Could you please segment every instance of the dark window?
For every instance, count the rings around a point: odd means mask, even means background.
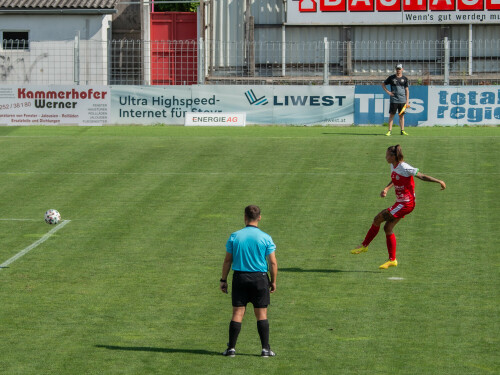
[[[29,49],[29,39],[28,32],[20,31],[3,31],[3,50],[25,50]]]

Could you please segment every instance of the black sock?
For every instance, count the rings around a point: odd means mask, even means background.
[[[267,319],[265,320],[261,320],[257,321],[257,327],[263,349],[267,349],[268,350],[270,349],[269,342],[269,323]]]
[[[240,333],[242,323],[240,322],[231,321],[229,327],[229,338],[228,347],[231,348],[235,348],[239,333]]]

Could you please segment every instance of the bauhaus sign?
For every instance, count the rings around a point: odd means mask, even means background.
[[[446,23],[450,24],[491,23],[500,23],[500,0],[287,0],[287,24],[349,25],[364,24],[374,25],[379,24],[419,24]]]

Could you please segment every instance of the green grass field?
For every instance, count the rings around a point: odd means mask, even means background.
[[[500,127],[409,128],[410,137],[385,137],[383,127],[260,127],[204,129],[160,126],[156,127],[58,127],[0,128],[0,265],[41,238],[52,228],[43,222],[43,213],[55,207],[69,223],[33,250],[0,271],[0,373],[7,374],[361,374],[496,374],[500,373],[499,243]],[[251,306],[246,315],[234,359],[220,356],[225,347],[231,311],[230,297],[217,290],[228,235],[243,226],[243,208],[248,204],[258,204],[262,210],[261,228],[272,236],[278,248],[278,287],[270,305],[271,345],[278,357],[260,359],[260,343]],[[394,202],[393,190],[385,200],[378,195],[390,178],[384,150],[397,142],[402,145],[406,160],[426,174],[445,180],[449,188],[440,192],[439,185],[416,180],[417,208],[396,226],[399,266],[383,272],[377,268],[388,258],[382,230],[366,254],[355,256],[348,252],[363,239],[374,215]]]

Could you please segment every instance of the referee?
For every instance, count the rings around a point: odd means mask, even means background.
[[[267,307],[270,303],[270,294],[276,290],[277,262],[275,255],[276,246],[270,236],[258,228],[258,224],[261,219],[260,207],[254,205],[250,205],[245,208],[244,219],[246,227],[231,234],[226,244],[226,254],[222,269],[222,277],[220,281],[220,288],[223,293],[228,293],[228,287],[227,278],[232,264],[233,274],[232,301],[233,309],[232,319],[229,326],[229,340],[226,350],[222,353],[224,356],[235,357],[235,348],[248,302],[252,303],[257,321],[257,327],[262,346],[261,357],[272,357],[276,354],[270,349],[269,340],[269,323],[267,319]],[[268,276],[268,265],[266,257],[269,263],[271,281]]]

